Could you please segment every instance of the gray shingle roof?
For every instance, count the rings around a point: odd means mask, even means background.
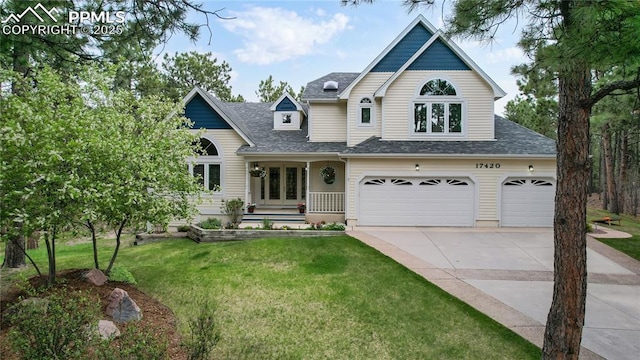
[[[349,148],[342,153],[346,157],[353,155],[375,154],[382,155],[398,155],[421,154],[434,156],[441,155],[447,156],[464,155],[513,155],[530,156],[553,157],[556,153],[556,146],[555,141],[513,122],[496,115],[495,120],[495,141],[388,141],[382,140],[378,137],[373,137],[353,147]]]
[[[226,103],[227,108],[238,117],[233,120],[237,123],[242,124],[243,128],[247,129],[247,136],[255,143],[256,147],[242,146],[237,153],[246,154],[259,154],[302,153],[338,153],[346,150],[346,142],[308,142],[307,136],[308,132],[308,122],[305,120],[300,130],[273,130],[273,114],[270,108],[273,103]]]
[[[496,115],[495,120],[495,141],[387,141],[375,136],[353,147],[347,147],[345,142],[309,142],[307,137],[308,133],[308,120],[304,119],[301,130],[273,130],[273,113],[270,109],[273,103],[225,103],[211,96],[210,98],[256,146],[241,146],[237,153],[247,154],[340,153],[346,157],[364,155],[378,155],[382,156],[397,155],[453,156],[460,155],[511,155],[553,157],[556,153],[555,141],[515,123]],[[322,78],[315,82],[323,83]]]
[[[357,78],[360,73],[333,72],[308,83],[301,97],[302,100],[313,100],[324,99],[328,100],[333,99],[337,99],[339,94]],[[323,88],[325,81],[338,81],[338,90],[329,90],[325,91]]]

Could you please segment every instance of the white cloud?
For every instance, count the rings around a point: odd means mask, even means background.
[[[490,64],[503,63],[514,63],[515,60],[518,60],[517,63],[523,63],[527,60],[521,49],[517,47],[510,47],[501,49],[494,51],[488,52],[487,58],[486,62]]]
[[[345,14],[338,13],[323,21],[315,21],[309,18],[302,17],[293,11],[277,8],[252,7],[245,11],[232,14],[237,19],[224,22],[223,26],[230,32],[240,35],[243,39],[243,47],[235,50],[235,54],[241,62],[263,65],[280,62],[313,53],[317,45],[327,43],[340,33],[346,29],[349,19]]]

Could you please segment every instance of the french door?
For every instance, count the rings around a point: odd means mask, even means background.
[[[275,164],[266,166],[266,175],[264,179],[264,186],[262,186],[262,197],[267,205],[295,205],[304,200],[306,193],[306,182],[304,165],[290,164]]]

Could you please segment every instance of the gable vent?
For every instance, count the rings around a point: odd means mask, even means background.
[[[338,88],[338,82],[336,81],[326,81],[325,83],[324,81],[323,89],[326,90],[337,90]]]

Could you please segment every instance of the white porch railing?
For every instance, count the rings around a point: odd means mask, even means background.
[[[344,212],[345,196],[345,192],[309,192],[309,198],[307,202],[307,211],[310,213],[337,213]]]

